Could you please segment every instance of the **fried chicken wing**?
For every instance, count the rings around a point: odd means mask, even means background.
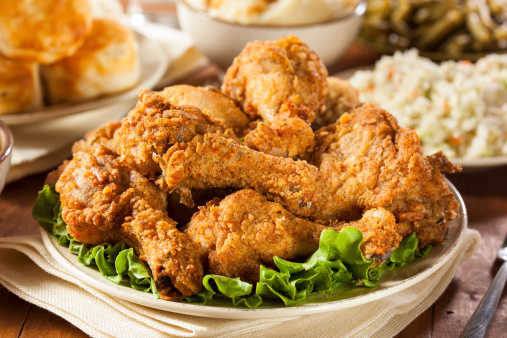
[[[232,278],[240,277],[241,280],[253,283],[259,280],[259,268],[261,264],[268,267],[274,267],[273,257],[277,256],[286,260],[303,260],[318,249],[320,234],[327,226],[297,217],[277,203],[267,201],[265,197],[253,190],[245,189],[228,196],[220,202],[216,200],[211,202],[194,215],[190,222],[184,230],[194,242],[199,244],[201,256],[205,266],[209,266],[209,273],[222,275]],[[383,208],[368,210],[358,222],[330,224],[340,230],[347,226],[357,227],[365,236],[361,249],[368,258],[374,255],[381,257],[386,256],[397,247],[402,238],[396,231],[396,224],[394,216]]]
[[[77,152],[63,171],[56,185],[56,189],[60,194],[62,209],[62,216],[67,225],[68,232],[77,240],[88,245],[94,245],[102,243],[116,243],[122,241],[133,248],[140,258],[148,263],[162,299],[173,299],[196,293],[202,286],[203,272],[199,257],[196,253],[197,248],[188,237],[176,228],[176,223],[167,216],[165,209],[167,204],[166,194],[160,191],[154,184],[134,170],[125,167],[113,155],[93,155],[99,152],[92,149],[90,153]]]
[[[275,41],[255,41],[247,44],[228,69],[221,90],[238,103],[251,119],[262,118],[259,127],[246,136],[245,140],[248,146],[254,149],[278,156],[285,156],[292,157],[305,152],[312,146],[313,136],[310,126],[316,115],[321,113],[324,108],[324,101],[327,90],[326,78],[327,72],[318,55],[305,44],[293,36],[289,36]],[[306,123],[295,123],[290,119],[299,119]],[[291,131],[287,128],[298,128]],[[270,139],[266,139],[265,135],[269,135]],[[270,149],[270,144],[276,146]]]
[[[213,119],[221,121],[226,128],[232,128],[237,135],[242,137],[250,122],[250,120],[246,115],[231,99],[222,92],[214,87],[196,87],[188,85],[176,85],[164,88],[160,93],[169,102],[174,105],[180,106],[187,105],[195,106],[207,114]]]

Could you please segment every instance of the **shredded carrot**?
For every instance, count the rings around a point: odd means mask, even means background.
[[[418,95],[419,97],[419,93],[415,90],[413,90],[410,92],[410,96],[413,98],[417,97]]]
[[[455,137],[451,138],[449,142],[450,142],[450,144],[454,145],[458,145],[462,143],[463,141],[462,137]]]
[[[459,61],[459,64],[464,66],[468,66],[472,64],[473,63],[469,60],[461,60],[463,61]]]
[[[395,72],[392,68],[388,73],[388,78],[391,80],[393,77]]]
[[[446,111],[450,110],[450,105],[446,102],[444,102],[443,105],[443,109]]]

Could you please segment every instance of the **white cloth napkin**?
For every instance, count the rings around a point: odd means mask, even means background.
[[[184,337],[205,336],[209,337],[258,336],[277,338],[281,336],[305,337],[309,336],[324,337],[389,337],[394,336],[436,301],[449,284],[460,262],[470,256],[478,247],[480,236],[478,231],[467,229],[458,245],[457,254],[432,275],[416,284],[396,294],[362,305],[346,309],[320,314],[283,318],[247,320],[214,319],[179,314],[145,307],[115,298],[88,285],[65,271],[49,253],[45,247],[40,236],[0,238],[0,283],[13,293],[26,300],[59,315],[93,337]]]
[[[89,131],[110,120],[117,120],[126,115],[129,110],[135,105],[135,99],[113,104],[93,111],[55,119],[41,123],[9,126],[14,136],[14,146],[11,161],[11,168],[6,182],[11,182],[32,174],[46,171],[56,166],[71,155],[71,145]],[[168,61],[168,67],[164,75],[159,81],[156,87],[160,88],[171,84],[207,64],[208,59],[192,47],[192,43],[189,37],[180,31],[169,27],[151,23],[147,23],[142,26],[134,28],[152,40],[159,42],[164,52],[164,56]]]

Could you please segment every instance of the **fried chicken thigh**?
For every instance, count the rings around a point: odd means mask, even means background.
[[[257,128],[246,136],[245,141],[250,148],[274,155],[292,157],[304,153],[313,145],[313,133],[310,126],[316,115],[323,113],[325,96],[327,92],[327,72],[318,55],[305,44],[293,36],[289,36],[275,41],[255,41],[247,44],[228,69],[221,90],[238,103],[251,119],[262,118]]]
[[[259,268],[261,264],[268,267],[274,267],[273,257],[277,256],[286,260],[303,260],[318,249],[320,234],[327,226],[297,217],[277,203],[271,202],[253,190],[246,189],[238,191],[219,202],[215,200],[195,214],[184,231],[194,242],[199,244],[202,260],[209,269],[209,273],[222,275],[232,278],[240,277],[241,280],[253,283],[259,279]],[[331,224],[339,230],[347,226],[355,226],[364,233],[364,241],[361,248],[366,257],[376,256],[384,256],[397,247],[402,238],[396,231],[396,224],[394,216],[383,208],[368,210],[358,222]]]
[[[68,232],[77,240],[87,245],[123,242],[132,247],[142,260],[147,261],[162,299],[173,299],[196,293],[202,288],[203,269],[197,253],[197,248],[188,237],[176,228],[176,223],[166,216],[166,194],[160,191],[154,184],[134,170],[125,167],[113,155],[96,155],[101,150],[92,148],[90,153],[77,152],[63,171],[56,185],[56,190],[61,194],[62,216],[67,225]]]
[[[356,208],[363,210],[381,206],[393,212],[400,225],[402,235],[406,236],[415,231],[422,244],[434,244],[443,242],[447,229],[447,221],[456,217],[459,206],[444,180],[441,170],[445,170],[451,173],[461,169],[452,165],[441,152],[428,158],[423,155],[419,145],[419,139],[415,131],[400,127],[394,117],[385,111],[376,107],[372,104],[364,104],[341,116],[338,122],[316,132],[316,147],[311,163],[318,167],[320,172],[327,177],[334,195],[346,196],[341,202],[341,208],[352,211]],[[348,214],[344,219],[350,218],[354,214]],[[448,164],[442,166],[439,162]]]

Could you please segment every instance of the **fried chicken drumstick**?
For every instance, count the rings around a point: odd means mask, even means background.
[[[268,267],[274,267],[273,260],[275,256],[287,260],[305,259],[318,249],[320,234],[327,226],[294,216],[279,204],[271,202],[254,190],[245,189],[230,195],[221,201],[214,200],[193,216],[190,222],[184,230],[194,242],[200,245],[201,256],[205,266],[209,267],[209,273],[222,275],[232,278],[240,277],[241,280],[253,283],[259,279],[259,268],[261,264]],[[396,231],[396,223],[393,214],[382,208],[367,210],[359,221],[349,223],[337,222],[330,225],[339,230],[347,226],[355,226],[364,233],[362,250],[366,257],[383,254],[397,247],[402,238]]]

